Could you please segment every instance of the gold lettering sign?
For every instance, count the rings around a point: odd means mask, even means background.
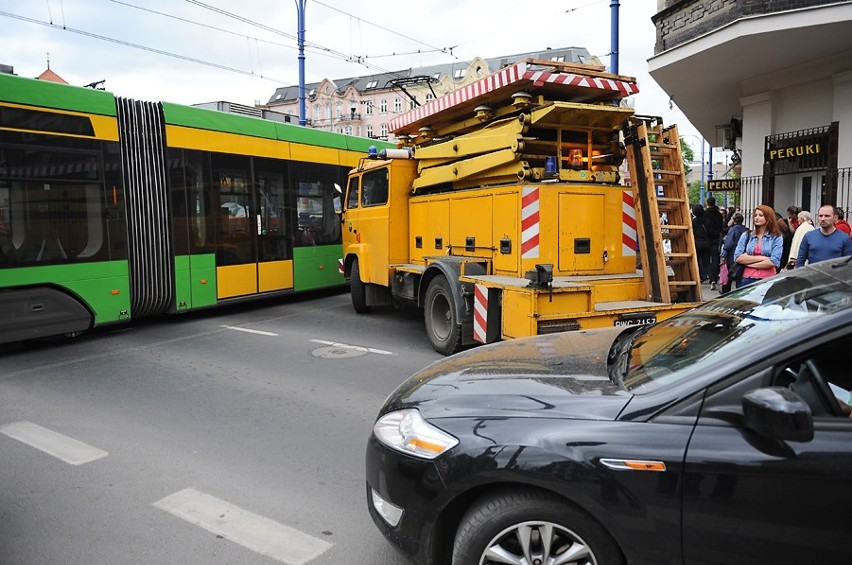
[[[723,179],[721,180],[711,180],[707,181],[707,190],[711,192],[737,192],[741,190],[741,179]]]
[[[794,159],[801,157],[821,155],[822,151],[822,145],[818,143],[807,144],[790,147],[771,149],[767,152],[767,161],[774,161]]]

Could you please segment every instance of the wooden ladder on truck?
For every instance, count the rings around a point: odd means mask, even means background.
[[[666,303],[697,302],[702,301],[699,271],[686,185],[680,141],[677,125],[664,128],[660,117],[633,116],[624,123],[624,136],[636,210],[638,239],[642,250],[642,270],[649,300]]]

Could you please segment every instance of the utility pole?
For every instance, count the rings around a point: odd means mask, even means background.
[[[611,56],[610,72],[613,74],[619,74],[619,7],[620,3],[619,0],[611,0]]]
[[[307,122],[306,117],[305,76],[305,57],[304,53],[305,33],[305,12],[306,0],[295,0],[297,9],[297,33],[299,56],[298,54],[299,66],[299,126],[306,126]]]

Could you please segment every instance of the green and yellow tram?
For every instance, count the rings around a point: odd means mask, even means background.
[[[337,265],[341,255],[341,224],[334,210],[347,173],[376,141],[304,128],[279,122],[166,103],[135,101],[105,92],[0,74],[0,343],[79,332],[98,326],[158,314],[183,312],[244,299],[303,291],[345,284]]]

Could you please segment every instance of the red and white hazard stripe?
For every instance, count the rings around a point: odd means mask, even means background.
[[[607,91],[618,92],[624,97],[638,93],[639,89],[635,82],[622,80],[576,75],[572,73],[529,70],[525,62],[519,62],[453,92],[433,100],[390,121],[389,128],[393,133],[420,121],[440,113],[457,105],[506,87],[523,88],[528,82],[537,87],[549,83]]]
[[[522,229],[521,244],[521,255],[522,259],[537,259],[539,255],[540,223],[539,206],[539,187],[526,186],[522,190],[522,198],[521,225]]]
[[[487,327],[488,297],[488,292],[486,286],[477,283],[474,287],[474,299],[473,334],[474,339],[481,343],[486,343]]]
[[[635,256],[637,252],[638,240],[635,203],[632,190],[628,189],[623,191],[622,214],[623,225],[622,240],[623,245],[622,250],[623,256]]]

